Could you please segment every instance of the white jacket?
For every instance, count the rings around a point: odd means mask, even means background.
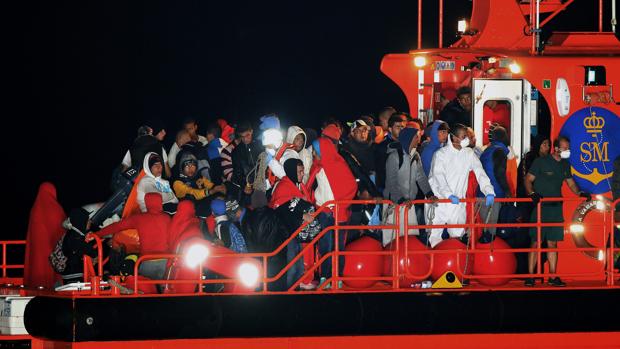
[[[163,204],[172,203],[178,203],[178,200],[171,188],[168,181],[160,177],[156,177],[152,174],[148,164],[150,156],[157,153],[149,152],[146,155],[143,161],[143,168],[145,175],[138,184],[137,191],[137,199],[141,212],[147,212],[144,200],[146,193],[156,192],[162,195]]]
[[[307,136],[303,129],[297,126],[290,126],[287,132],[286,143],[292,144],[296,136],[300,134],[304,135],[304,144],[302,149],[299,153],[293,149],[287,149],[282,156],[279,163],[283,164],[287,159],[294,158],[300,159],[303,163],[304,167],[304,172],[303,183],[307,183],[309,176],[310,169],[312,165],[313,160],[312,153],[312,146],[307,147]]]

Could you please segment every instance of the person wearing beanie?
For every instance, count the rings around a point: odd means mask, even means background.
[[[172,213],[176,212],[176,205],[178,204],[178,200],[169,184],[168,180],[162,178],[163,169],[164,167],[162,158],[156,153],[150,152],[145,155],[143,165],[145,175],[138,183],[136,200],[142,212],[146,212],[147,209],[145,201],[145,195],[148,193],[159,193],[162,198],[165,212]]]
[[[195,156],[189,152],[181,153],[179,166],[175,167],[176,172],[173,181],[173,187],[176,197],[180,200],[189,200],[193,202],[195,206],[195,210],[198,217],[207,218],[210,214],[209,197],[215,194],[220,193],[225,194],[226,190],[224,185],[215,185],[198,171],[198,162]]]
[[[398,137],[398,142],[394,142],[388,146],[388,157],[386,163],[386,186],[384,192],[384,197],[396,203],[400,204],[415,200],[418,195],[418,187],[421,191],[425,198],[431,199],[435,199],[427,178],[423,170],[421,159],[417,151],[417,147],[420,141],[420,134],[419,129],[408,127],[401,130]],[[387,245],[395,238],[393,230],[388,229],[384,229],[383,234],[383,245]],[[410,209],[408,212],[408,219],[409,225],[417,225],[418,221],[415,209]],[[401,236],[405,234],[404,217],[405,212],[404,207],[401,207],[399,219],[401,223]],[[387,219],[385,224],[394,224],[396,212],[388,212]],[[416,229],[408,229],[408,235],[418,235],[419,231]]]
[[[236,209],[234,208],[235,204],[227,202],[219,198],[211,201],[211,209],[214,216],[216,224],[215,229],[215,242],[237,253],[246,253],[248,252],[244,236],[235,220],[229,218],[229,212],[234,210],[239,211],[239,205],[236,203]]]

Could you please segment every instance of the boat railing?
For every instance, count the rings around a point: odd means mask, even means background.
[[[537,266],[535,272],[530,274],[492,274],[478,275],[464,271],[464,277],[473,280],[500,278],[527,278],[550,277],[583,278],[593,280],[606,280],[605,285],[615,287],[618,272],[614,268],[614,255],[620,252],[615,246],[614,228],[620,224],[612,212],[620,200],[613,201],[608,210],[601,210],[602,219],[586,224],[588,228],[600,232],[602,246],[588,247],[568,247],[544,248],[540,240],[543,227],[562,227],[567,233],[574,222],[548,223],[541,222],[541,204],[550,202],[579,203],[584,198],[543,198],[536,206],[537,222],[491,223],[480,222],[477,216],[478,199],[460,199],[467,204],[468,220],[463,224],[438,225],[428,224],[410,225],[407,219],[409,210],[419,204],[450,203],[449,199],[433,202],[429,200],[415,200],[398,205],[386,200],[364,200],[330,201],[321,206],[312,216],[316,219],[320,213],[330,213],[337,217],[341,206],[355,204],[392,206],[397,213],[404,209],[404,223],[399,222],[401,214],[394,214],[394,222],[390,224],[372,225],[349,225],[336,222],[333,226],[324,227],[316,237],[302,248],[300,253],[279,270],[270,274],[268,268],[271,259],[282,253],[309,223],[305,222],[272,252],[235,254],[214,252],[208,256],[210,265],[216,265],[218,260],[227,259],[226,264],[250,259],[258,261],[259,274],[257,288],[237,290],[233,293],[295,293],[302,280],[311,278],[322,267],[326,267],[324,262],[331,257],[332,278],[325,282],[335,284],[341,281],[382,281],[382,290],[404,290],[400,284],[401,277],[422,280],[429,279],[438,255],[452,253],[474,255],[489,253],[489,249],[479,249],[477,238],[471,238],[466,248],[440,250],[436,249],[409,250],[409,239],[394,239],[393,248],[373,251],[345,251],[335,242],[333,251],[323,254],[305,270],[302,276],[284,291],[271,291],[269,285],[284,277],[289,270],[307,253],[316,251],[320,240],[332,231],[334,241],[340,241],[341,235],[350,230],[392,230],[395,236],[401,236],[413,229],[454,228],[466,228],[473,237],[475,231],[493,227],[497,228],[536,228],[538,237],[536,246],[527,248],[493,248],[494,253],[522,253],[535,252],[537,256]],[[202,286],[212,284],[233,285],[241,283],[235,270],[231,270],[223,278],[205,279],[203,271],[210,269],[209,264],[199,265],[198,278],[175,280],[148,280],[139,278],[139,267],[145,261],[155,259],[182,260],[183,254],[140,255],[135,265],[133,284],[124,286],[138,291],[141,285],[152,284],[162,285],[187,284],[197,285],[196,293],[207,294]],[[572,253],[588,253],[599,257],[600,267],[586,272],[545,272],[541,263],[543,254],[547,252]],[[350,256],[382,256],[390,259],[392,272],[388,275],[360,276],[341,276],[341,260]],[[100,286],[104,274],[103,241],[94,236],[99,253],[94,262],[90,257],[84,257],[84,283]],[[398,267],[403,254],[406,262],[410,256],[427,255],[430,260],[430,266],[423,274],[413,275],[408,268]],[[7,248],[25,244],[25,241],[0,241],[2,248],[2,275],[5,282],[8,278],[8,270],[23,269],[24,264],[7,264]],[[77,293],[94,295],[119,294],[114,284],[105,289],[97,287]],[[532,201],[525,198],[495,199],[500,203],[523,203]],[[327,290],[323,289],[316,292],[338,292],[357,291],[354,289],[333,287]],[[460,258],[456,258],[456,270],[462,269]],[[516,234],[527,234],[526,229],[522,229]]]

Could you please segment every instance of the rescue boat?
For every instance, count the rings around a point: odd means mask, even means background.
[[[268,260],[278,254],[300,233],[301,227],[273,252],[236,255],[211,245],[194,278],[171,280],[144,280],[137,277],[139,263],[159,257],[177,261],[186,257],[181,254],[142,256],[137,260],[133,279],[123,281],[115,277],[104,280],[102,252],[96,259],[84,257],[84,282],[60,289],[38,289],[22,285],[21,270],[29,265],[8,263],[10,252],[31,242],[23,241],[3,241],[1,343],[24,341],[32,347],[111,348],[193,347],[208,346],[257,348],[314,347],[368,348],[380,346],[483,347],[619,347],[620,335],[619,271],[613,267],[618,250],[613,232],[620,218],[612,213],[618,202],[611,202],[609,179],[614,159],[620,155],[618,104],[613,87],[620,78],[620,43],[612,32],[603,32],[602,6],[598,32],[553,32],[544,43],[540,30],[574,1],[474,0],[471,20],[459,23],[460,40],[448,47],[442,47],[443,0],[439,0],[439,48],[421,49],[422,10],[420,1],[418,16],[418,49],[402,54],[387,54],[381,62],[381,70],[403,90],[413,114],[427,122],[436,118],[442,96],[459,86],[471,85],[473,98],[471,119],[479,146],[483,145],[486,122],[484,108],[486,101],[500,101],[510,107],[510,144],[519,160],[529,148],[532,132],[570,136],[572,173],[579,186],[596,196],[588,203],[563,189],[564,198],[545,198],[541,201],[562,201],[566,221],[555,225],[564,227],[566,239],[557,246],[560,255],[557,273],[552,274],[540,264],[542,253],[549,250],[539,245],[533,249],[511,249],[499,241],[487,245],[472,238],[467,246],[455,240],[442,248],[430,249],[413,236],[397,239],[385,250],[365,237],[306,266],[304,277],[286,291],[271,291],[268,285],[283,276],[295,260],[273,275],[267,272]],[[303,279],[311,277],[326,258],[331,257],[333,278],[317,290],[300,292],[295,288]],[[331,230],[337,237],[350,229],[389,229],[399,234],[399,219],[393,224],[372,227],[337,225],[325,228],[314,241],[305,246],[297,259],[313,253],[317,240]],[[512,253],[538,251],[538,270],[533,274],[515,274],[510,261]],[[547,278],[561,275],[569,284],[563,288],[540,285],[525,289],[521,277]],[[196,284],[192,292],[164,294],[149,292],[153,284]],[[498,228],[555,226],[542,222],[498,224]],[[489,227],[472,216],[464,226],[472,231]],[[235,285],[214,293],[204,286],[212,284]],[[337,211],[344,202],[330,202],[317,210],[316,215],[331,205]],[[221,275],[216,279],[202,278],[205,269]],[[472,270],[473,263],[486,265],[478,273]],[[338,257],[344,257],[345,267],[341,274]],[[474,199],[463,199],[473,212]],[[507,202],[526,201],[530,199],[500,199]],[[353,201],[357,203],[378,204],[374,201]],[[43,226],[60,223],[49,219]],[[99,253],[103,245],[97,240]],[[431,288],[425,281],[432,279]]]

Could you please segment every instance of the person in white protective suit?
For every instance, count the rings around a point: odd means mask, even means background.
[[[485,196],[486,206],[492,206],[495,196],[494,189],[479,160],[472,149],[468,147],[470,141],[464,125],[457,124],[451,133],[446,146],[437,151],[434,155],[429,176],[429,183],[434,194],[440,199],[450,199],[452,203],[440,203],[435,206],[426,205],[426,216],[432,218],[432,225],[459,224],[466,224],[466,203],[458,201],[466,196],[469,172],[473,171],[479,184],[480,189]],[[431,230],[429,241],[432,248],[443,240],[442,235],[444,228],[439,227]],[[447,228],[450,237],[461,238],[464,234],[465,228]],[[434,209],[434,213],[429,211]]]

